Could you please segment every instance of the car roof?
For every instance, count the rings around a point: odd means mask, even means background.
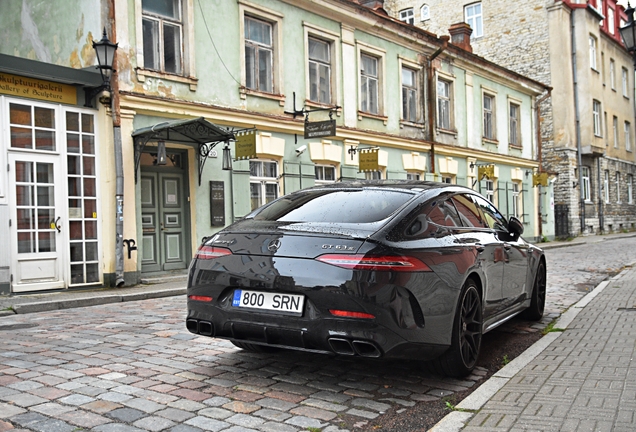
[[[320,185],[305,189],[303,190],[330,189],[338,189],[342,190],[353,189],[377,188],[398,190],[402,191],[407,190],[417,193],[436,190],[440,192],[446,191],[451,192],[474,192],[473,190],[459,185],[431,181],[411,180],[397,180],[389,179],[387,180],[359,180],[338,182]]]

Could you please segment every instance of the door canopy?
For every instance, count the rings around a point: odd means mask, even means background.
[[[138,129],[132,132],[132,136],[134,140],[135,174],[135,184],[137,181],[137,175],[142,153],[147,143],[151,141],[167,141],[184,144],[188,144],[194,146],[197,150],[197,157],[199,177],[199,186],[201,183],[201,178],[204,165],[212,149],[219,143],[235,140],[234,132],[229,130],[224,129],[209,122],[202,117],[194,119],[187,119],[175,120],[159,123],[152,126]]]

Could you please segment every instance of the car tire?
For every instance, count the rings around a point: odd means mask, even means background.
[[[238,341],[232,340],[231,343],[237,347],[242,349],[246,351],[258,353],[273,353],[278,351],[279,349],[275,347],[261,345]]]
[[[531,305],[522,313],[522,317],[528,320],[537,321],[543,317],[545,307],[546,295],[546,269],[544,261],[540,261],[535,275],[531,297]]]
[[[480,352],[482,339],[483,321],[482,301],[477,286],[473,280],[468,279],[461,292],[453,325],[452,339],[450,348],[438,358],[430,362],[431,370],[437,373],[453,377],[463,377],[470,374],[476,365]]]

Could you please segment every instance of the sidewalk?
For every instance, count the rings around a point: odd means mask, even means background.
[[[457,410],[451,413],[431,429],[432,432],[462,431],[467,432],[522,431],[632,431],[636,429],[636,387],[633,383],[636,371],[636,268],[628,268],[613,278],[605,281],[561,316],[551,332],[501,370],[457,406]]]

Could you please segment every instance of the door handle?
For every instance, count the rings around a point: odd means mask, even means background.
[[[56,229],[59,234],[61,231],[61,225],[58,223],[61,217],[57,217],[56,219],[51,221],[50,225],[51,229]]]
[[[160,227],[161,231],[164,231],[165,229],[163,223],[164,222],[160,222]]]
[[[507,252],[508,251],[511,249],[511,245],[507,243],[504,243],[504,248]]]
[[[475,249],[480,253],[482,253],[485,249],[485,248],[482,244],[478,243],[475,244]]]

